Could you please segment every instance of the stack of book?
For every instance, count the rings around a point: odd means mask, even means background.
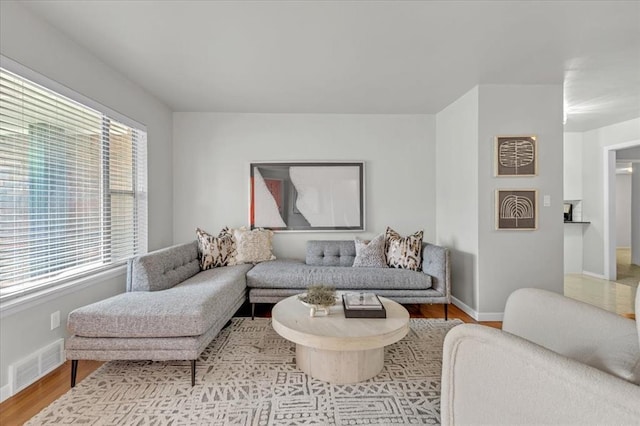
[[[352,292],[343,294],[343,302],[345,317],[348,318],[386,318],[386,310],[378,297],[375,293],[363,292]]]

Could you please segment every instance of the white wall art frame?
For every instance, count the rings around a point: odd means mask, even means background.
[[[250,195],[249,206],[249,221],[251,228],[264,228],[276,231],[359,231],[365,230],[364,169],[364,162],[251,162],[249,168]]]

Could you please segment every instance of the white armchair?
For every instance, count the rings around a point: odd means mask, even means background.
[[[507,301],[502,330],[471,324],[457,326],[448,333],[444,343],[441,406],[442,425],[485,424],[607,424],[640,425],[640,326],[634,321],[581,302],[547,291],[536,289],[521,289],[513,293]],[[640,291],[636,298],[636,319],[640,310]]]

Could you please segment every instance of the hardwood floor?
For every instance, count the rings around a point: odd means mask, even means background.
[[[65,364],[11,398],[0,404],[0,425],[4,426],[15,425],[21,425],[39,412],[70,389],[70,360]],[[443,305],[405,305],[412,318],[444,318]],[[102,362],[94,361],[80,361],[78,369],[78,383],[102,365]],[[466,323],[476,323],[476,321],[454,305],[449,305],[449,319],[459,319]],[[256,309],[256,317],[270,317],[271,305],[258,305]],[[244,317],[250,316],[250,307],[246,305],[240,309],[236,315]],[[501,322],[483,322],[482,324],[501,329]]]

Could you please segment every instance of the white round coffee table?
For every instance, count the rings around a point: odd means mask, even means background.
[[[403,306],[391,300],[379,297],[387,312],[387,318],[345,318],[341,303],[331,306],[329,316],[309,317],[309,308],[304,306],[294,295],[277,303],[272,310],[272,324],[275,331],[284,338],[296,344],[296,361],[298,368],[312,377],[335,384],[344,384],[360,382],[376,376],[383,369],[384,359],[384,347],[402,339],[409,332],[409,314]]]

